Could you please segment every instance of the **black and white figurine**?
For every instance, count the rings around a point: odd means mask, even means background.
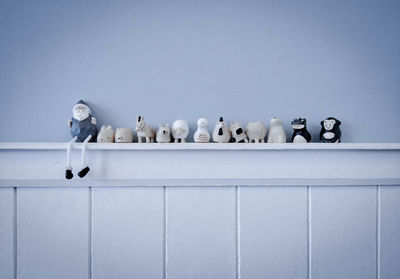
[[[227,126],[224,121],[223,117],[220,117],[219,122],[217,122],[214,128],[212,136],[214,142],[221,143],[227,143],[229,142],[231,137],[230,132]]]
[[[292,137],[292,142],[295,143],[306,143],[311,141],[311,136],[307,129],[306,124],[307,126],[307,122],[305,118],[296,118],[298,119],[294,119],[291,123],[291,125],[294,130]]]
[[[341,131],[339,126],[341,125],[341,121],[333,117],[329,117],[322,121],[321,122],[321,126],[322,126],[320,134],[320,141],[324,143],[337,143],[341,142]]]
[[[86,103],[81,99],[73,108],[73,118],[68,121],[68,126],[70,127],[71,135],[74,138],[68,143],[67,150],[67,163],[65,177],[70,180],[73,176],[71,163],[70,156],[71,151],[72,143],[77,142],[83,142],[81,155],[82,161],[82,169],[77,175],[82,178],[88,173],[90,169],[86,163],[86,146],[89,141],[95,141],[98,132],[96,119],[91,115],[91,110]]]
[[[232,135],[232,138],[233,142],[242,143],[248,143],[248,141],[247,136],[242,127],[242,124],[236,121],[232,123],[231,123],[229,127],[229,129]]]

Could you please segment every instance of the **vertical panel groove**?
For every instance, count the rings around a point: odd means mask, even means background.
[[[89,187],[88,208],[88,278],[91,279],[93,278],[93,191],[92,187]]]
[[[311,186],[307,186],[307,237],[307,252],[308,256],[307,263],[307,278],[310,279],[312,278],[312,274],[311,270],[312,266],[312,254],[311,250],[312,238],[312,231],[311,208]]]
[[[381,189],[379,185],[378,185],[376,189],[377,189],[377,193],[376,212],[376,279],[380,279],[380,239],[381,219]]]
[[[167,251],[168,253],[167,236],[168,217],[167,210],[167,187],[163,185],[163,278],[166,279],[168,278],[168,272],[167,274],[168,268],[168,256]]]
[[[236,247],[235,263],[236,267],[236,279],[240,279],[241,277],[241,266],[240,241],[240,234],[241,230],[240,223],[240,186],[236,186],[235,189],[235,223],[236,229],[235,233]]]
[[[17,189],[15,186],[13,189],[13,278],[16,279],[17,279]]]

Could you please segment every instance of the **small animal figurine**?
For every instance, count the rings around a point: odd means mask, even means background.
[[[145,122],[143,117],[139,115],[136,124],[136,128],[138,140],[139,143],[142,143],[142,139],[145,138],[146,142],[147,143],[154,142],[154,140],[156,133],[155,129],[150,126]]]
[[[174,142],[177,143],[179,142],[184,143],[186,142],[186,139],[189,133],[189,126],[186,120],[184,120],[180,119],[173,122],[172,129],[172,135],[174,139]]]
[[[208,125],[208,120],[205,118],[199,118],[197,122],[197,125],[198,127],[195,133],[194,134],[194,142],[197,143],[208,143],[210,140],[210,135],[207,129]]]
[[[114,142],[114,138],[115,134],[114,130],[113,130],[111,125],[105,126],[106,125],[102,125],[97,137],[97,142],[100,143],[110,143]]]
[[[71,136],[74,138],[67,144],[67,163],[65,175],[66,179],[72,179],[73,175],[70,157],[71,148],[73,143],[77,141],[79,142],[83,142],[82,149],[82,169],[78,172],[78,176],[82,178],[88,173],[90,169],[86,163],[86,149],[87,143],[95,141],[98,132],[97,127],[97,123],[96,119],[91,114],[91,110],[87,104],[81,99],[73,108],[73,118],[68,121],[68,125],[70,128]]]
[[[115,142],[118,143],[132,143],[134,139],[134,137],[133,132],[131,128],[117,128],[115,132]]]
[[[245,131],[249,139],[249,142],[262,143],[264,143],[264,139],[266,135],[266,127],[261,121],[258,121],[254,122],[249,122],[247,126],[246,127],[246,131]]]
[[[168,143],[171,141],[171,137],[169,125],[167,122],[165,125],[163,125],[159,124],[159,127],[156,134],[156,141],[159,143]]]
[[[229,127],[230,133],[231,131],[233,141],[239,143],[248,143],[248,141],[246,133],[243,131],[241,123],[234,121],[236,122],[231,123]]]
[[[286,134],[282,124],[281,120],[275,117],[270,120],[270,128],[269,130],[267,142],[270,143],[286,143]]]
[[[307,123],[305,118],[295,118],[291,123],[291,125],[294,130],[292,137],[292,142],[295,143],[306,143],[311,141],[311,136],[306,127]]]
[[[223,117],[220,117],[219,122],[217,122],[214,128],[212,136],[213,137],[213,141],[219,143],[227,143],[229,142],[231,137],[230,132],[227,126],[224,121]]]
[[[341,121],[333,117],[329,117],[324,120],[320,122],[322,127],[320,133],[320,141],[324,143],[337,143],[341,142],[341,131],[339,126],[341,125]]]

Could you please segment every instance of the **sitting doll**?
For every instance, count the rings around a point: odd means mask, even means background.
[[[65,175],[67,179],[71,179],[73,177],[70,156],[71,147],[73,142],[83,142],[82,149],[82,164],[83,166],[81,170],[77,175],[82,178],[89,172],[90,168],[87,166],[85,158],[86,148],[88,142],[91,141],[91,142],[95,141],[98,132],[96,124],[97,124],[96,119],[91,115],[91,111],[87,104],[81,100],[73,107],[73,118],[68,122],[71,132],[71,136],[74,138],[68,143],[67,150],[67,162],[66,173]]]

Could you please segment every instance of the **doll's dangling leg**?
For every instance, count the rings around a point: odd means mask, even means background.
[[[82,145],[82,151],[81,155],[82,163],[83,168],[82,169],[79,173],[78,171],[78,176],[81,178],[83,178],[90,170],[86,162],[86,150],[87,144],[90,140],[92,137],[92,135],[89,135],[84,141]]]
[[[70,156],[72,145],[77,140],[77,136],[76,136],[68,143],[67,148],[67,162],[65,174],[66,179],[72,179],[73,175],[72,171],[71,160]]]

